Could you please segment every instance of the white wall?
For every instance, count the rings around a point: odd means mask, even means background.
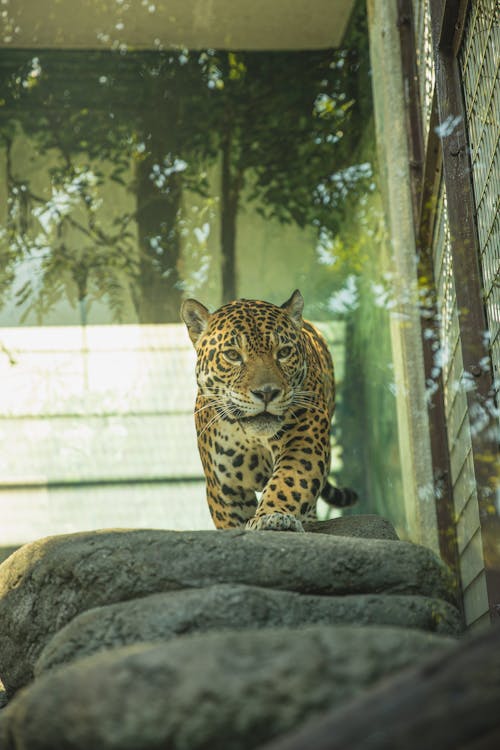
[[[115,526],[186,528],[210,528],[212,524],[205,503],[203,474],[197,451],[192,413],[195,398],[194,351],[182,325],[140,326],[120,326],[0,328],[0,442],[0,545],[16,544],[48,534]]]

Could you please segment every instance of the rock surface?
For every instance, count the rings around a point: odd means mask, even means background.
[[[113,749],[156,750],[161,747],[173,750],[206,750],[211,747],[229,750],[249,750],[297,725],[313,713],[326,710],[350,698],[383,676],[416,662],[434,650],[451,648],[454,639],[398,628],[311,626],[300,630],[278,629],[217,633],[180,637],[161,645],[144,644],[117,649],[83,659],[42,675],[20,693],[0,714],[0,747],[4,750],[46,750]]]
[[[90,532],[49,538],[24,546],[8,558],[0,567],[0,675],[9,695],[32,679],[34,664],[50,638],[77,615],[89,609],[156,593],[208,586],[215,583],[236,583],[306,593],[328,594],[379,593],[422,595],[452,601],[454,596],[451,574],[429,549],[405,542],[310,534],[232,531],[179,532],[141,530]]]
[[[360,515],[340,517],[325,521],[309,522],[304,522],[304,528],[307,532],[318,533],[322,533],[339,536],[346,536],[379,539],[398,540],[399,538],[393,524],[384,518],[373,514],[364,514]]]
[[[342,597],[314,596],[241,585],[220,584],[204,588],[150,595],[143,598],[89,610],[76,617],[47,643],[35,667],[36,675],[57,665],[110,648],[146,641],[167,641],[181,634],[231,629],[265,628],[281,626],[295,627],[314,623],[368,625],[388,625],[419,629],[444,634],[458,635],[462,629],[458,611],[448,603],[428,597],[392,595],[349,595]]]

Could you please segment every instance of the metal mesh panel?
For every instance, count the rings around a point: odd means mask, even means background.
[[[486,306],[490,330],[493,361],[497,382],[500,376],[500,7],[497,0],[479,0],[471,4],[459,57],[467,118],[478,229]]]
[[[459,337],[458,316],[452,258],[450,244],[450,235],[447,211],[446,192],[442,183],[438,204],[435,229],[433,239],[433,249],[434,265],[438,299],[440,323],[440,363],[442,368],[445,398],[445,406],[448,422],[448,427],[452,411],[455,405],[456,396],[460,389],[460,383],[463,367]],[[449,435],[451,449],[454,435]]]
[[[440,363],[442,371],[446,419],[450,457],[451,480],[453,488],[453,499],[456,522],[458,547],[460,556],[460,572],[464,589],[465,611],[467,623],[477,618],[477,607],[475,597],[475,579],[484,566],[482,559],[476,486],[472,456],[472,443],[464,374],[463,359],[458,320],[458,314],[450,239],[450,231],[447,212],[446,193],[442,182],[439,197],[432,246],[440,317]]]
[[[429,0],[422,2],[418,0],[414,0],[413,6],[414,10],[415,43],[416,47],[417,62],[419,73],[420,99],[424,140],[428,139],[427,138],[431,113],[435,81],[430,17]]]

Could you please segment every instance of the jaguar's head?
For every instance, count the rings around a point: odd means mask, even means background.
[[[197,353],[197,381],[201,393],[219,413],[222,419],[240,422],[246,431],[261,435],[273,435],[280,429],[288,412],[305,401],[307,394],[301,390],[306,374],[306,357],[302,329],[303,298],[297,289],[281,307],[267,302],[252,300],[238,300],[225,305],[212,314],[198,301],[189,298],[183,303],[181,314]]]

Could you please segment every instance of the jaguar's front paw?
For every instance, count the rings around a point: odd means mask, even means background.
[[[245,528],[253,530],[262,530],[285,531],[304,532],[304,529],[300,520],[291,514],[284,514],[277,512],[273,513],[251,518],[246,524]]]

